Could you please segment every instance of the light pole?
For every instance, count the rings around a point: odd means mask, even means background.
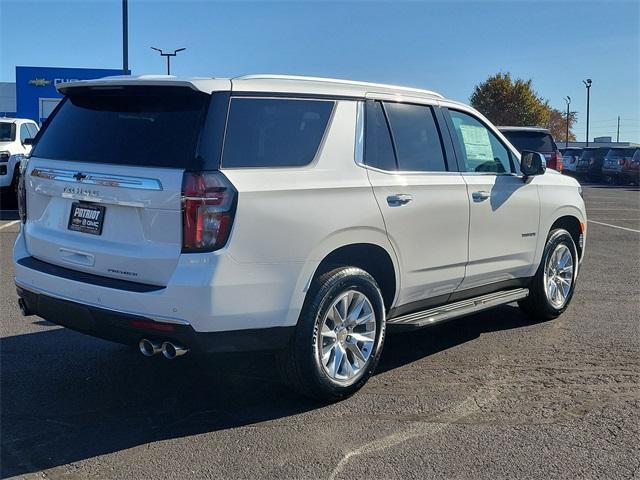
[[[587,105],[586,128],[586,147],[588,147],[589,143],[589,124],[590,102],[590,89],[592,84],[592,80],[590,79],[586,79],[588,80],[583,80],[584,85],[585,84],[587,91]]]
[[[128,4],[127,0],[122,0],[122,22],[123,44],[123,75],[129,75],[128,58]]]
[[[181,48],[173,51],[173,53],[166,53],[161,50],[161,49],[154,47],[150,47],[150,48],[159,52],[161,56],[165,56],[167,59],[167,75],[170,75],[170,57],[174,57],[176,56],[178,52],[185,50],[187,48]]]
[[[566,123],[566,132],[565,143],[565,147],[568,148],[569,125],[570,108],[571,98],[568,96],[564,98],[564,99],[567,104]]]

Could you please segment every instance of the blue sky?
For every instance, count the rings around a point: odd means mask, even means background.
[[[467,102],[475,84],[497,71],[510,72],[516,77],[532,78],[537,92],[564,112],[563,96],[573,98],[572,109],[578,112],[579,122],[575,130],[580,141],[585,136],[585,78],[593,79],[590,136],[615,135],[617,115],[621,115],[621,140],[640,142],[640,1],[545,1],[355,2],[306,1],[292,2],[153,1],[129,0],[130,68],[134,74],[164,73],[165,64],[149,46],[167,49],[187,47],[172,64],[172,73],[183,76],[233,76],[246,73],[284,73],[327,76],[409,85],[436,90],[449,97]],[[121,1],[0,0],[0,81],[14,81],[16,65],[116,68],[121,67]]]

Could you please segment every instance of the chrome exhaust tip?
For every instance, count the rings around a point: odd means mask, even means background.
[[[146,339],[141,339],[138,346],[141,353],[145,356],[150,357],[159,353],[162,351],[162,346],[160,342],[152,340]]]
[[[21,314],[25,317],[33,315],[33,314],[29,309],[26,304],[23,298],[19,298],[18,300],[18,304]]]
[[[167,341],[162,344],[162,353],[164,357],[170,360],[188,353],[189,349],[180,345],[176,345]]]

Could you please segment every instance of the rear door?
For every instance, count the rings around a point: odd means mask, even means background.
[[[24,227],[27,248],[32,256],[43,261],[92,274],[164,286],[176,267],[182,247],[181,209],[181,186],[184,169],[202,169],[205,160],[197,156],[197,146],[211,96],[185,87],[146,87],[73,88],[45,128],[32,152],[25,178],[27,189],[27,221]]]
[[[469,260],[465,278],[459,289],[463,290],[528,277],[531,273],[539,231],[540,203],[536,181],[525,182],[520,175],[517,161],[505,145],[483,121],[467,112],[449,109],[448,114],[449,125],[463,178],[466,183],[470,205],[469,234]]]
[[[433,302],[444,302],[458,286],[464,277],[467,254],[469,207],[465,184],[461,176],[449,163],[454,162],[453,153],[446,151],[437,121],[438,106],[368,100],[365,107],[365,136],[363,162],[367,166],[369,178],[384,219],[388,234],[401,264],[401,286],[397,303],[407,310],[422,308]]]

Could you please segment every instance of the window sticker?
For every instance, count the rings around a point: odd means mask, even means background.
[[[466,124],[460,124],[459,126],[467,157],[467,158],[479,161],[493,161],[494,158],[488,131],[485,127]]]

